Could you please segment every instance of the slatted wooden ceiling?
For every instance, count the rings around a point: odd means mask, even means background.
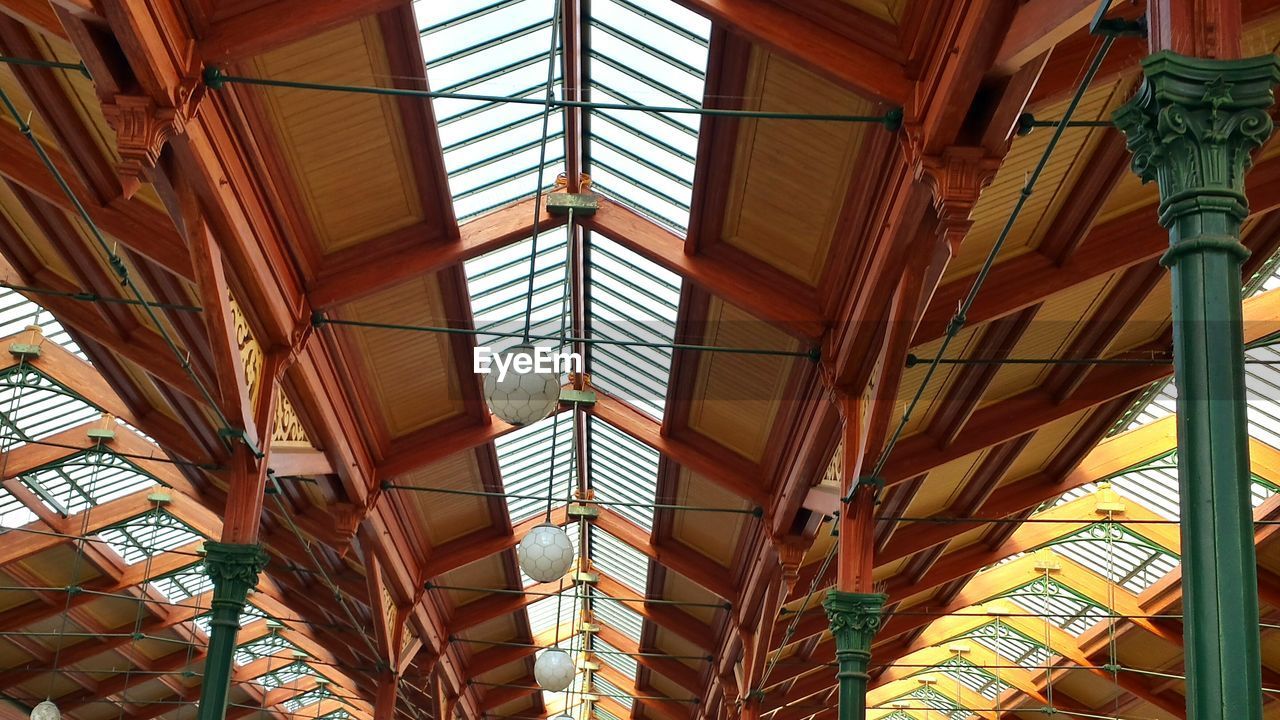
[[[312,454],[279,472],[311,479],[281,482],[284,513],[269,504],[263,539],[278,560],[267,573],[319,637],[351,649],[337,662],[356,678],[372,663],[284,518],[295,518],[361,625],[403,624],[414,638],[394,653],[403,670],[401,713],[434,713],[450,697],[464,715],[544,715],[560,700],[484,683],[532,685],[533,649],[482,643],[543,643],[557,634],[527,597],[422,586],[521,589],[513,545],[533,522],[500,498],[448,497],[379,489],[383,483],[476,491],[510,489],[501,439],[511,429],[488,417],[469,364],[472,339],[337,326],[315,330],[285,376],[285,394]],[[779,719],[829,715],[831,645],[816,599],[803,600],[830,541],[823,519],[832,494],[822,490],[839,426],[816,367],[806,359],[677,352],[649,407],[631,407],[602,388],[580,446],[602,495],[631,484],[663,502],[761,511],[761,518],[657,509],[650,518],[604,506],[584,549],[603,595],[701,602],[689,608],[596,601],[592,618],[610,648],[687,657],[603,665],[598,677],[625,694],[700,702],[599,698],[596,712],[666,719],[733,714],[740,627],[760,613],[764,586],[780,581],[774,538],[809,547],[785,607],[805,611],[784,648],[785,610],[771,632],[780,660],[769,680],[766,710]],[[207,96],[202,114],[155,176],[162,184],[199,168],[225,189],[207,194],[251,334],[274,348],[288,316],[304,327],[313,309],[339,320],[468,327],[476,321],[464,262],[529,237],[535,216],[527,148],[487,163],[528,178],[500,207],[463,222],[462,174],[436,126],[446,107],[415,100],[229,85]],[[693,198],[685,218],[639,201],[655,191],[609,175],[624,161],[606,153],[606,123],[667,136],[638,120],[567,111],[569,158],[548,170],[600,172],[605,206],[581,228],[586,246],[601,245],[652,277],[674,271],[675,338],[714,345],[799,350],[822,343],[836,378],[866,377],[895,272],[923,271],[937,218],[910,164],[911,147],[877,124],[702,120],[693,176],[661,180]],[[894,347],[929,358],[1048,140],[1044,129],[1008,142],[1018,112],[1058,118],[1092,44],[1079,25],[1027,27],[1044,2],[801,2],[792,7],[686,1],[713,22],[680,42],[709,44],[682,69],[711,103],[781,111],[874,114],[901,105],[924,152],[977,141],[1003,164],[973,212],[973,223],[911,338]],[[950,353],[968,358],[1100,356],[1167,346],[1168,290],[1154,261],[1163,243],[1150,192],[1128,177],[1116,134],[1107,128],[1069,129]],[[885,515],[1020,515],[1072,488],[1151,457],[1163,437],[1144,428],[1097,443],[1158,372],[1149,369],[958,365],[936,374],[886,471]],[[4,53],[87,63],[96,85],[71,72],[0,67],[0,82],[31,122],[151,299],[191,305],[195,295],[190,261],[151,185],[123,199],[116,138],[100,107],[130,82],[141,52],[118,40],[121,19],[89,3],[2,2]],[[336,3],[306,8],[289,3],[171,4],[201,61],[252,77],[374,86],[437,87],[443,41],[419,42],[414,9],[404,2]],[[131,421],[177,458],[214,463],[222,451],[208,410],[137,309],[84,305],[68,298],[41,297],[116,391]],[[897,609],[959,610],[1009,589],[1024,559],[968,579],[983,566],[1030,547],[1028,526],[883,522],[877,572]],[[20,281],[49,288],[116,294],[109,273],[12,122],[0,126],[0,246]],[[1053,686],[1087,709],[1121,705],[1133,716],[1178,716],[1179,684],[1129,680],[1120,687],[1093,672],[1061,670]],[[569,60],[610,94],[623,89],[598,58],[614,18],[568,2],[566,26],[582,30]],[[1077,119],[1102,119],[1132,91],[1140,43],[1121,44],[1082,102]],[[898,614],[880,635],[876,662],[908,661],[951,640],[937,622]],[[1252,178],[1251,273],[1274,252],[1272,144]],[[1176,669],[1177,631],[1123,625],[1120,653]],[[161,313],[202,377],[211,377],[204,326],[178,310]],[[1267,49],[1278,25],[1271,2],[1246,2],[1247,46]],[[1007,706],[1036,706],[1044,677],[1007,672]],[[187,481],[197,502],[220,511],[227,478],[193,471]],[[1064,659],[1106,656],[1098,631],[1049,643]],[[887,665],[876,682],[876,703],[899,701],[916,678]],[[888,382],[883,404],[900,409],[924,379],[919,366]],[[1144,608],[1177,608],[1170,580],[1133,600]],[[1259,329],[1278,318],[1275,298],[1261,295],[1248,308]],[[18,585],[33,585],[68,549],[51,549]],[[351,682],[355,714],[372,712],[371,684]],[[129,716],[180,718],[181,710],[133,704]],[[677,5],[645,0],[658,17],[683,18]],[[877,708],[876,716],[923,717],[912,706]],[[188,697],[184,689],[149,680],[158,697]],[[965,81],[940,81],[949,53]],[[91,720],[109,713],[82,707],[69,714]],[[26,660],[14,654],[0,673],[16,673]],[[323,703],[274,715],[335,710]],[[133,667],[158,667],[161,661],[134,656]],[[621,467],[621,487],[604,476]]]

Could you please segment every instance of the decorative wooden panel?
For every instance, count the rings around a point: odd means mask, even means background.
[[[745,522],[746,515],[715,514],[688,512],[679,512],[674,514],[673,536],[685,544],[697,550],[727,567],[731,564],[741,530]],[[707,507],[748,509],[749,505],[740,498],[698,475],[682,469],[676,503]]]
[[[825,123],[760,120],[741,122],[723,230],[724,241],[811,285],[818,283],[864,134],[883,131],[877,126],[857,123]],[[759,98],[756,108],[772,111],[865,114],[873,112],[873,103],[764,50],[757,49],[752,58],[745,92],[746,98]]]
[[[390,436],[397,437],[456,415],[462,411],[462,401],[447,335],[439,334],[359,328],[342,328],[344,337],[349,339],[364,368],[364,378],[372,398],[381,410],[385,427]],[[338,315],[345,319],[423,326],[444,325],[441,290],[433,275],[416,278],[364,299],[342,306]]]
[[[861,10],[874,17],[896,25],[901,24],[908,0],[843,0],[848,4]]]
[[[784,357],[741,354],[703,353],[700,359],[688,426],[751,460],[761,460],[794,359]],[[707,330],[704,340],[707,344],[728,347],[797,349],[798,342],[736,307],[713,297],[708,310]]]
[[[402,491],[397,495],[403,506],[412,510],[427,541],[435,546],[491,525],[486,499],[478,497]],[[405,474],[397,480],[398,484],[433,488],[478,491],[484,490],[474,452],[460,452],[421,469]]]
[[[422,221],[423,215],[398,108],[393,98],[284,89],[263,90],[267,114],[280,140],[280,151],[293,176],[322,252],[329,253]],[[250,64],[255,74],[263,77],[326,83],[371,86],[388,84],[389,65],[376,17],[371,17],[255,58]]]
[[[955,497],[962,492],[971,475],[976,471],[988,452],[987,448],[945,464],[930,472],[915,494],[904,515],[908,517],[921,517],[935,514],[949,506]]]
[[[1040,471],[1056,456],[1059,451],[1073,436],[1077,427],[1091,415],[1093,411],[1083,411],[1058,420],[1043,427],[1037,431],[1003,476],[999,485],[1003,485],[1013,482]]]

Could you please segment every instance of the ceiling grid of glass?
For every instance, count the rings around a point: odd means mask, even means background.
[[[107,450],[89,450],[20,475],[21,482],[40,498],[49,509],[65,517],[84,510],[158,485],[158,481],[129,460]]]
[[[166,512],[151,512],[103,530],[100,535],[107,545],[129,565],[133,565],[164,553],[206,539],[185,523]]]
[[[429,81],[435,91],[540,99],[545,97],[551,47],[552,5],[544,0],[463,0],[445,3],[432,0],[416,0],[413,4]],[[462,221],[536,193],[542,137],[543,106],[471,100],[438,98],[433,101],[456,216]],[[549,190],[564,164],[563,113],[550,112],[549,119],[542,187]],[[558,51],[553,86],[561,85],[561,64]]]
[[[702,105],[711,24],[707,19],[664,0],[594,0],[590,7],[590,48],[586,62],[592,102],[690,108]],[[597,108],[589,113],[589,171],[596,190],[682,234],[688,225],[698,141],[700,116],[687,114],[655,114]]]
[[[589,285],[586,289],[589,313],[588,321],[592,336],[642,343],[671,344],[675,339],[675,325],[682,284],[679,276],[605,238],[591,233],[587,253]],[[593,385],[658,420],[662,421],[672,360],[672,349],[638,346],[594,345],[589,350],[589,364]]]

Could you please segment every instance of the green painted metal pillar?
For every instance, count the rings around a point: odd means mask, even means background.
[[[1251,508],[1243,344],[1241,263],[1249,254],[1240,241],[1241,222],[1248,215],[1243,181],[1254,151],[1269,137],[1274,126],[1266,110],[1273,104],[1272,88],[1280,79],[1280,62],[1272,56],[1240,60],[1205,60],[1163,51],[1144,59],[1145,80],[1134,99],[1114,113],[1113,121],[1127,137],[1133,168],[1144,181],[1157,180],[1160,192],[1160,223],[1169,231],[1170,246],[1162,261],[1171,270],[1180,494],[1188,718],[1199,720],[1261,720],[1261,668],[1255,547]]]
[[[866,699],[869,679],[867,671],[871,655],[871,645],[881,623],[882,611],[886,598],[884,594],[847,592],[830,590],[823,604],[829,619],[836,646],[839,710],[839,720],[864,720],[866,716]]]
[[[211,630],[203,675],[197,720],[224,720],[226,713],[241,614],[245,606],[249,590],[256,586],[258,575],[267,562],[267,557],[260,545],[205,542],[205,568],[214,585],[211,607]]]

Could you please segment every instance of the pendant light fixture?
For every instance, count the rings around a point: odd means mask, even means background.
[[[526,575],[539,582],[553,582],[563,577],[574,561],[574,549],[568,534],[561,528],[549,523],[543,523],[532,528],[519,544],[517,550],[520,567]]]
[[[532,424],[549,416],[555,409],[559,401],[561,382],[560,374],[554,371],[538,372],[539,360],[550,361],[550,357],[545,353],[540,356],[537,348],[529,344],[522,344],[498,355],[498,367],[507,369],[500,373],[496,367],[484,376],[484,391],[491,411],[505,422],[518,426]]]
[[[569,688],[572,683],[576,670],[575,665],[569,653],[557,648],[550,648],[542,653],[535,662],[534,672],[535,678],[542,689],[551,692],[560,692]]]

